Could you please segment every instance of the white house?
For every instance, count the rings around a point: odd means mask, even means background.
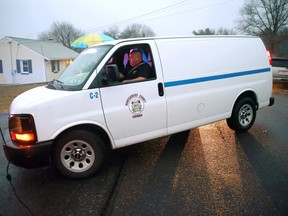
[[[59,43],[48,41],[10,37],[7,36],[0,40],[0,84],[21,84],[46,82],[57,79],[64,70],[78,55],[78,53],[66,47]]]

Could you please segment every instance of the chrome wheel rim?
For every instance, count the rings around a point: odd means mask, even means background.
[[[248,105],[250,104],[244,104],[246,105],[242,106],[239,112],[238,118],[240,125],[244,127],[249,125],[252,121],[253,117],[253,110],[252,106]]]
[[[73,140],[68,143],[62,148],[61,155],[61,161],[65,167],[69,170],[73,172],[83,172],[89,169],[93,164],[95,160],[95,153],[92,147],[86,142],[82,140]]]

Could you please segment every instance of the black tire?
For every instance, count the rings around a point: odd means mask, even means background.
[[[228,119],[227,118],[227,123],[230,128],[238,133],[245,132],[251,128],[254,123],[256,116],[256,106],[254,101],[250,98],[246,97],[247,98],[243,98],[236,102],[236,104],[235,104],[232,112],[232,116]]]
[[[77,179],[90,177],[96,173],[102,163],[104,159],[104,152],[103,143],[101,139],[96,135],[88,131],[80,130],[73,130],[63,135],[55,144],[52,155],[52,160],[54,165],[58,172],[67,177]]]

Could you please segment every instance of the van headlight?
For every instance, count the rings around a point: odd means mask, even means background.
[[[9,128],[10,136],[14,144],[18,145],[20,147],[28,147],[36,143],[37,142],[37,138],[35,125],[33,116],[28,114],[22,114],[20,115],[10,115],[9,118]]]

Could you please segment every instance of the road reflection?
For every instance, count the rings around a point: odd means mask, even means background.
[[[284,93],[288,94],[288,80],[286,80],[274,79],[273,82],[273,92],[276,93]]]
[[[237,202],[237,209],[244,210],[246,207],[246,197],[242,179],[243,179],[242,173],[240,168],[241,166],[239,159],[239,150],[237,150],[238,147],[235,141],[235,136],[234,132],[225,127],[220,128],[216,126],[220,124],[218,123],[213,125],[209,125],[200,128],[201,142],[203,147],[204,157],[206,163],[207,171],[210,180],[209,184],[210,184],[213,206],[215,206],[215,215],[221,215],[229,209],[233,204],[231,206],[231,202]]]

